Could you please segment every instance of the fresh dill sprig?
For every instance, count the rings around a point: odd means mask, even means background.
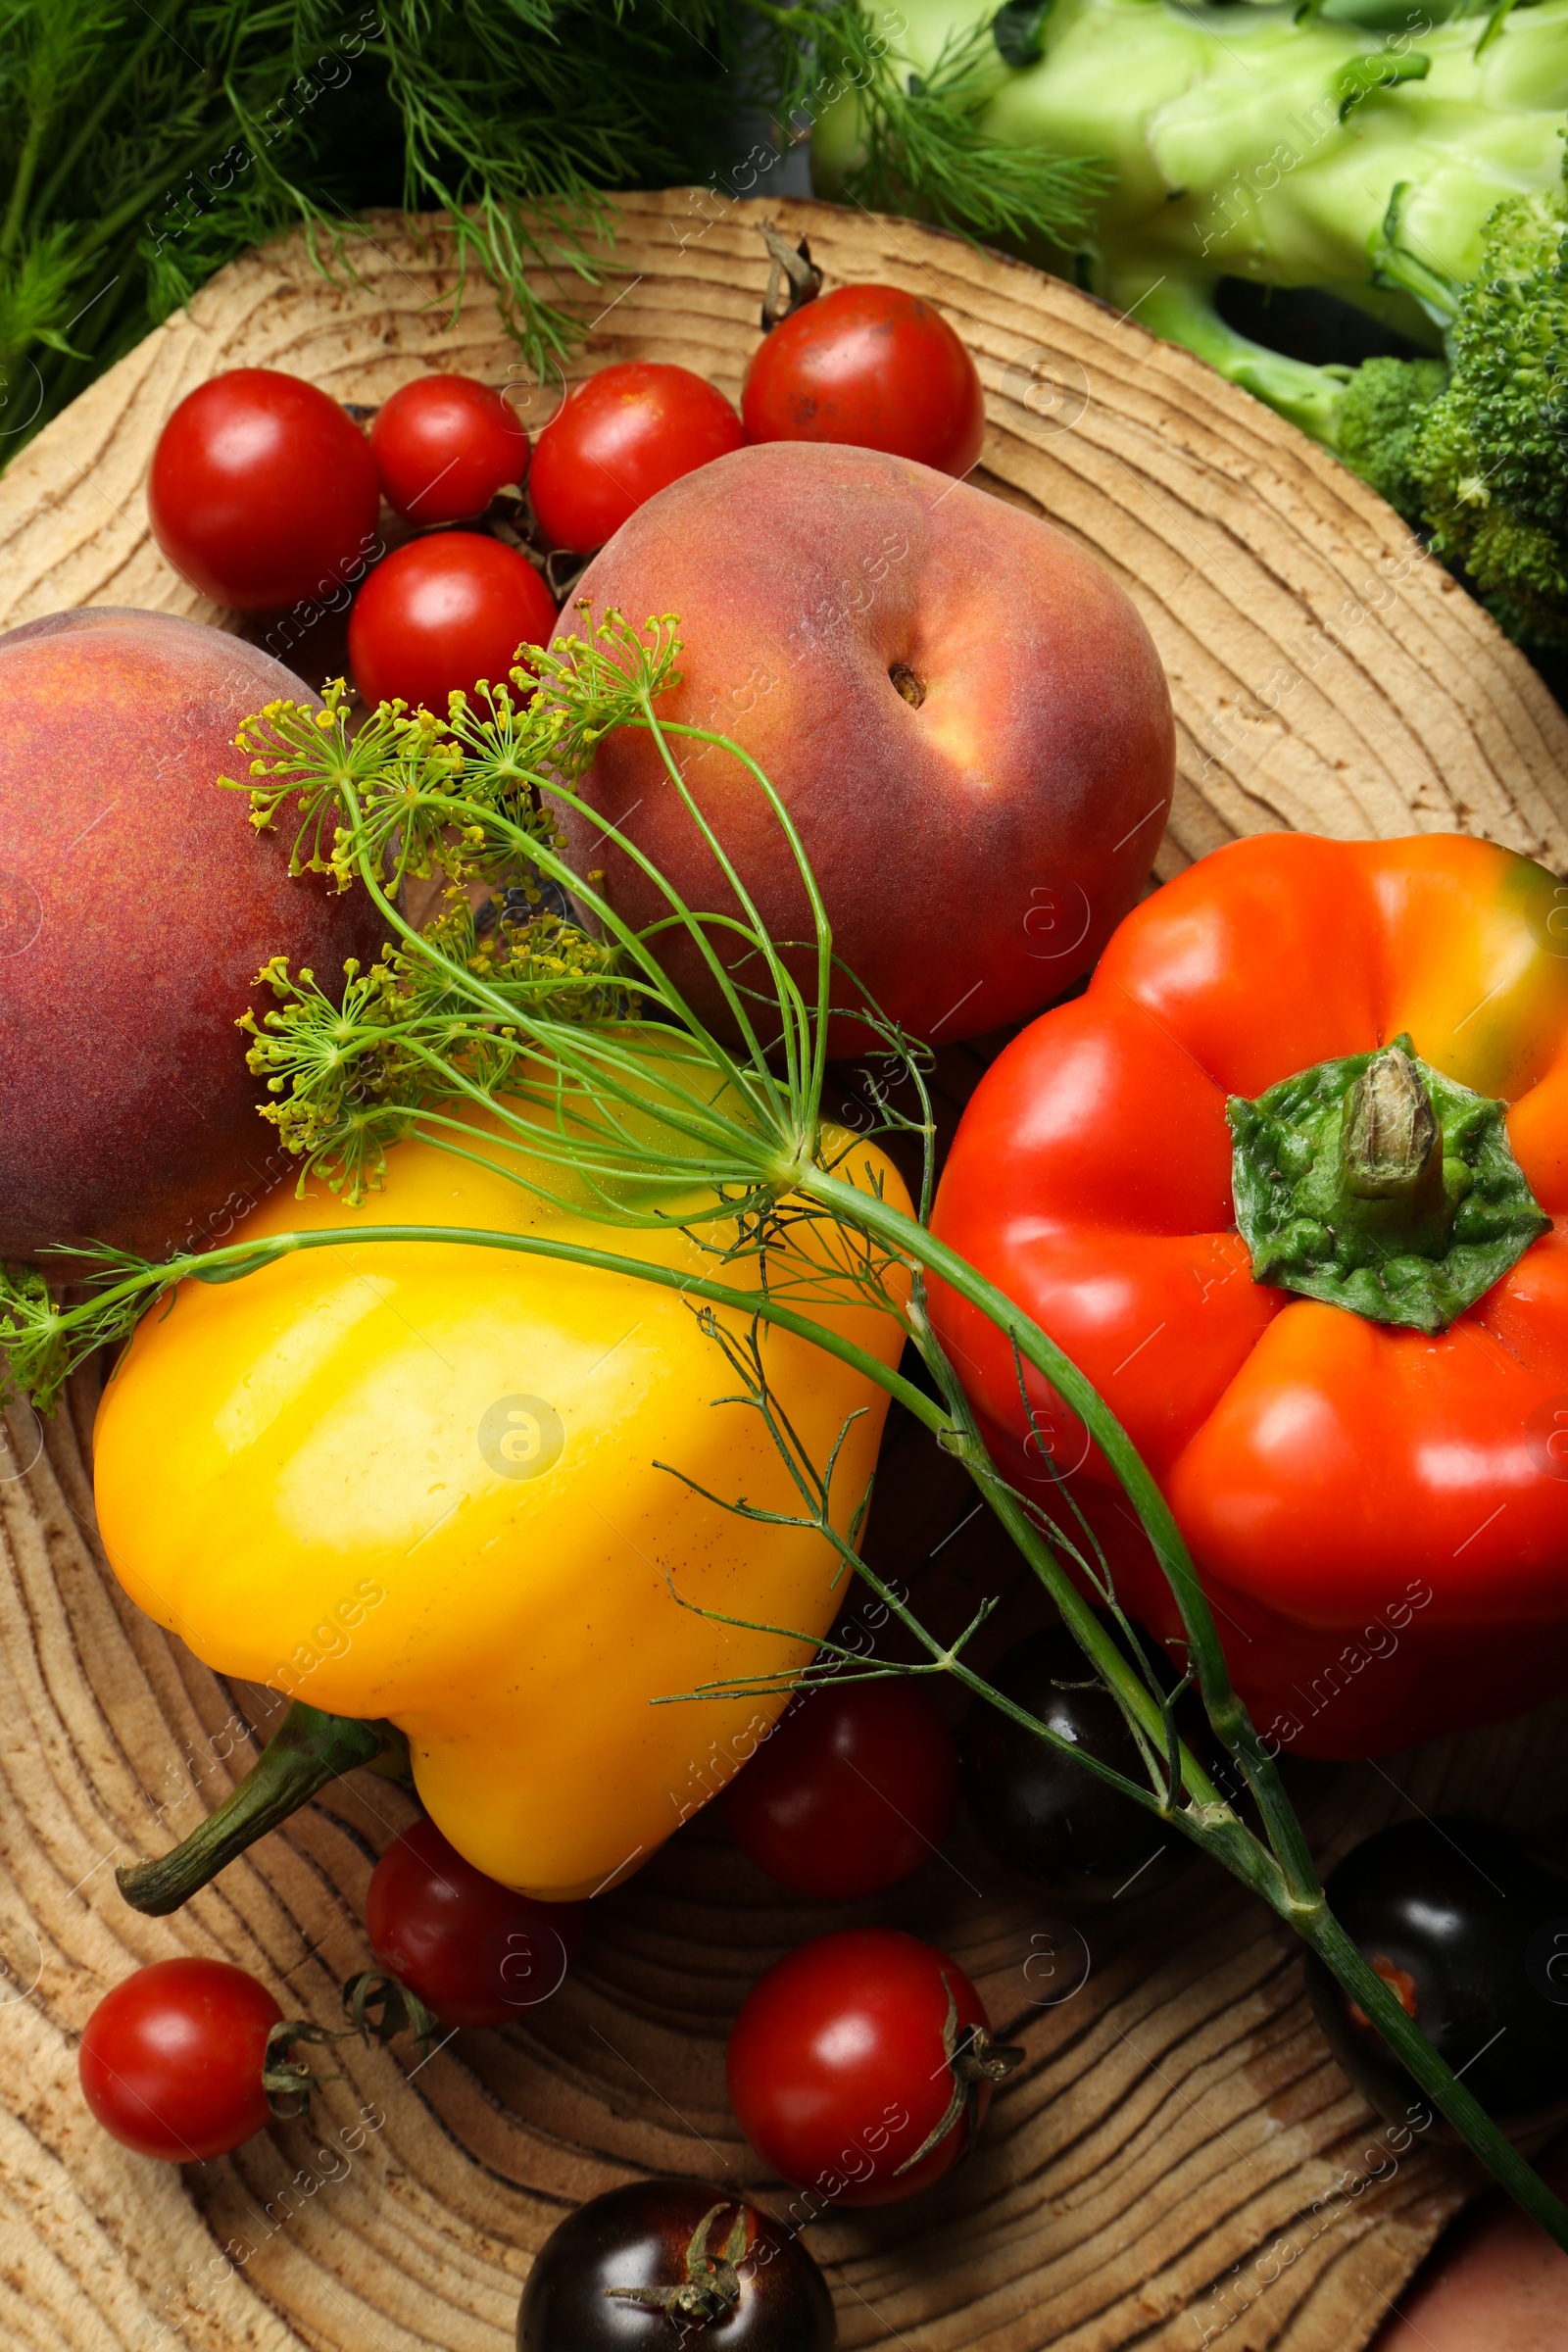
[[[387,922],[389,944],[371,967],[349,966],[339,998],[277,958],[260,976],[279,1001],[269,1012],[244,1017],[251,1065],[272,1098],[263,1110],[303,1167],[356,1203],[379,1183],[387,1147],[415,1133],[468,1150],[475,1112],[488,1112],[526,1157],[560,1167],[622,1219],[659,1222],[670,1185],[660,1159],[684,1136],[706,1222],[738,1220],[757,1250],[773,1236],[750,1223],[761,1158],[796,1149],[798,1121],[780,1113],[769,1082],[732,1062],[734,1102],[715,1101],[712,1066],[666,1023],[682,1014],[648,948],[568,865],[557,812],[609,728],[645,721],[678,675],[679,639],[671,616],[654,617],[638,633],[614,611],[549,649],[522,647],[510,684],[452,696],[446,719],[386,703],[354,732],[343,681],[328,684],[320,708],[277,700],[238,730],[249,775],[220,781],[247,794],[258,829],[291,825],[290,867],[368,890]],[[416,935],[396,908],[400,882],[436,873],[448,879],[439,914]],[[550,885],[583,899],[598,932],[545,903]],[[474,899],[499,887],[503,904],[491,931],[479,931]],[[627,1202],[639,1193],[662,1202],[640,1210]]]
[[[16,454],[30,434],[237,253],[291,225],[302,225],[323,270],[351,273],[367,208],[450,211],[462,278],[475,270],[495,287],[504,322],[536,372],[572,346],[578,326],[526,273],[600,279],[605,189],[701,178],[730,107],[729,17],[719,0],[470,0],[447,9],[420,0],[171,0],[153,12],[116,0],[0,0],[0,464]]]
[[[778,6],[774,0],[745,0],[775,35],[763,53],[781,122],[803,113],[808,122],[823,81],[858,94],[860,159],[843,186],[844,196],[871,208],[927,218],[961,233],[1039,240],[1069,248],[1083,234],[1111,176],[1100,162],[999,141],[982,130],[981,120],[1004,77],[990,16],[949,35],[928,74],[916,74],[882,27],[894,15],[890,10],[875,18],[856,0],[830,0],[822,7]]]
[[[445,719],[398,701],[386,702],[357,726],[347,681],[327,681],[319,706],[280,698],[241,724],[234,746],[249,756],[248,782],[221,776],[221,788],[247,791],[256,829],[273,830],[293,803],[296,818],[289,871],[329,874],[346,890],[362,866],[394,895],[405,879],[442,872],[455,881],[501,880],[532,848],[562,848],[561,828],[540,798],[545,779],[578,777],[590,765],[598,740],[678,682],[679,642],[670,617],[649,619],[645,641],[612,612],[587,637],[571,634],[549,649],[525,644],[508,683],[479,682],[473,702],[455,692]],[[458,803],[468,820],[459,840],[452,831]]]
[[[339,1002],[324,993],[308,967],[294,976],[280,957],[260,975],[280,1002],[259,1019],[248,1012],[239,1024],[250,1034],[249,1064],[274,1099],[261,1107],[300,1165],[299,1192],[316,1176],[356,1205],[381,1182],[387,1148],[416,1132],[420,1112],[440,1102],[464,1102],[505,1092],[531,1050],[514,1024],[478,1014],[449,974],[448,963],[457,963],[522,1011],[547,1009],[554,1019],[610,1022],[627,1000],[613,979],[613,955],[575,924],[542,909],[520,918],[504,909],[490,935],[480,935],[466,888],[455,884],[421,936],[436,956],[399,946],[368,970],[347,965]]]
[[[151,1273],[142,1260],[102,1246],[91,1250],[62,1250],[52,1253],[49,1267],[0,1264],[0,1407],[14,1397],[25,1397],[42,1415],[54,1413],[69,1377],[102,1348],[121,1346],[136,1323],[188,1268],[188,1259]],[[85,1295],[69,1300],[52,1290],[49,1275],[79,1288]]]
[[[457,858],[444,839],[449,820],[444,811],[462,766],[462,755],[432,713],[395,702],[384,703],[356,730],[348,681],[340,678],[326,682],[319,707],[281,697],[241,723],[234,748],[250,755],[247,784],[223,775],[220,788],[247,791],[253,827],[272,831],[294,803],[297,824],[289,855],[289,872],[328,874],[345,891],[356,877],[348,861],[352,838],[343,820],[347,808],[362,800],[372,862],[394,893],[409,874],[426,879],[434,869],[456,872]]]

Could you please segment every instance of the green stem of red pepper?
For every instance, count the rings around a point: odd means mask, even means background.
[[[1378,1050],[1319,1063],[1274,1085],[1255,1101],[1231,1097],[1226,1109],[1234,1140],[1232,1185],[1238,1226],[1251,1252],[1253,1280],[1326,1301],[1374,1321],[1438,1333],[1490,1290],[1550,1225],[1512,1153],[1505,1123],[1506,1103],[1481,1096],[1421,1060],[1408,1034]]]

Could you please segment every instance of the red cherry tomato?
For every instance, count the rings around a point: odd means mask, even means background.
[[[926,302],[889,286],[853,284],[817,298],[784,319],[767,334],[752,360],[743,390],[742,409],[747,441],[808,440],[849,443],[903,456],[956,476],[966,474],[979,459],[984,429],[983,391],[974,363],[953,328]]]
[[[979,1995],[962,1971],[946,1955],[906,1935],[885,1930],[855,1930],[811,1940],[784,1957],[758,1983],[740,2012],[727,2048],[727,2088],[735,2118],[756,2153],[785,2181],[818,2188],[828,2199],[848,2205],[876,2205],[905,2199],[943,2177],[966,2150],[971,2126],[966,2112],[907,2171],[900,2172],[948,2116],[956,2079],[952,2062],[989,2023]],[[977,2130],[989,2098],[990,2082],[976,2084],[973,2121]]]
[[[548,643],[556,621],[556,607],[537,571],[514,550],[478,533],[452,531],[410,541],[379,564],[357,598],[349,625],[349,659],[360,693],[369,705],[396,698],[445,715],[450,692],[460,689],[471,697],[480,678],[504,685],[521,643]]]
[[[530,443],[503,394],[467,376],[431,374],[398,388],[379,410],[370,426],[369,442],[386,499],[400,514],[423,525],[449,523],[480,515],[500,489],[522,485],[528,469]]]
[[[550,541],[563,548],[586,554],[605,544],[637,508],[677,478],[743,446],[745,435],[733,409],[707,380],[679,366],[638,362],[610,366],[570,391],[560,412],[538,437],[530,485],[534,514]]]
[[[270,2111],[262,2083],[267,2038],[283,2014],[268,1989],[245,1971],[226,1963],[188,1956],[148,1965],[106,1994],[87,2021],[77,2056],[81,2088],[92,2115],[114,2137],[139,2154],[172,2162],[203,2161],[230,2152],[267,2126]]]
[[[877,1892],[907,1877],[927,1860],[948,1831],[956,1796],[957,1766],[955,1742],[936,1705],[919,1684],[900,1679],[816,1690],[798,1702],[725,1792],[724,1808],[733,1836],[747,1855],[781,1885],[802,1895],[834,1901]]]
[[[370,1880],[366,1916],[369,1941],[378,1962],[450,2026],[496,2026],[517,2017],[558,1989],[580,1940],[584,1906],[574,1902],[548,1903],[508,1889],[464,1860],[429,1820],[422,1820],[395,1839],[382,1855]]]
[[[336,403],[302,379],[268,369],[241,368],[217,376],[176,406],[160,437],[149,477],[148,506],[153,533],[166,558],[184,578],[215,601],[238,611],[270,611],[308,598],[327,599],[359,580],[375,549],[380,494],[374,459],[365,438]]]

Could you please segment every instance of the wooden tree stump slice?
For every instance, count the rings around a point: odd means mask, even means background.
[[[1396,2153],[1329,2058],[1309,2015],[1293,1940],[1206,1863],[1169,1891],[1077,1918],[998,1867],[961,1829],[916,1880],[874,1903],[821,1910],[786,1899],[737,1855],[715,1814],[699,1815],[633,1882],[594,1906],[581,1959],[560,1994],[500,2033],[465,2034],[425,2061],[351,2047],[310,2121],[275,2128],[229,2159],[177,2171],[130,2157],[90,2124],[75,2084],[75,2038],[100,1994],[140,1962],[187,1950],[228,1957],[263,1976],[290,2013],[335,2023],[338,1983],[368,1961],[362,1908],[373,1856],[413,1811],[394,1787],[362,1774],[340,1783],[171,1921],[143,1920],[119,1899],[113,1867],[166,1849],[243,1771],[273,1695],[222,1683],[128,1604],[94,1536],[89,1462],[93,1383],[82,1375],[54,1425],[14,1410],[0,1477],[0,2292],[6,2343],[32,2352],[148,2352],[182,2340],[210,2352],[507,2352],[528,2259],[574,2202],[641,2172],[698,2176],[789,2209],[738,2136],[722,2093],[727,2025],[760,1971],[803,1936],[857,1919],[909,1927],[953,1952],[1027,2057],[966,2171],[914,2205],[813,2219],[807,2238],[831,2277],[847,2348],[894,2340],[910,2352],[1193,2352],[1223,2335],[1228,2351],[1355,2352],[1477,2177],[1425,2133]],[[677,360],[738,396],[767,271],[755,222],[767,208],[837,281],[880,278],[932,299],[975,351],[988,392],[983,486],[1047,514],[1109,566],[1143,611],[1169,671],[1180,726],[1180,785],[1158,875],[1242,832],[1289,825],[1349,836],[1461,827],[1568,865],[1568,724],[1525,662],[1376,497],[1285,423],[1188,356],[1058,282],[921,226],[811,203],[727,204],[707,190],[620,198],[603,284],[538,279],[592,328],[570,373],[631,356]],[[456,316],[453,242],[440,221],[375,217],[331,284],[293,238],[231,266],[43,432],[0,480],[0,625],[84,603],[151,607],[234,625],[176,579],[147,535],[144,486],[154,440],[177,399],[224,368],[276,366],[366,405],[431,367],[523,382],[487,289],[470,278]],[[1402,1811],[1467,1809],[1548,1831],[1568,1750],[1568,1706],[1371,1767],[1297,1767],[1296,1797],[1325,1860]],[[959,1473],[894,1422],[872,1538],[878,1566],[914,1584],[930,1622],[957,1629],[981,1588],[1009,1592],[988,1635],[999,1650],[1032,1620]],[[984,1061],[970,1047],[944,1057],[945,1114],[954,1116]]]

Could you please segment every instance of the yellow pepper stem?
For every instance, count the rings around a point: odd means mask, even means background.
[[[159,1859],[117,1869],[117,1882],[126,1901],[143,1913],[160,1917],[177,1909],[259,1838],[283,1823],[321,1788],[355,1767],[368,1766],[404,1778],[408,1772],[407,1741],[392,1724],[332,1715],[292,1700],[280,1726],[252,1768],[224,1801],[178,1845]]]

